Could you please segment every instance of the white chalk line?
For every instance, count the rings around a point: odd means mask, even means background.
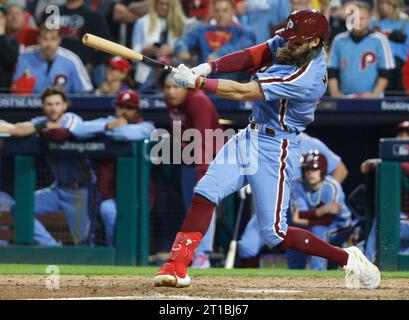
[[[278,294],[285,293],[304,293],[304,291],[294,290],[282,290],[264,289],[232,289],[229,291],[232,291],[242,293],[280,293]]]

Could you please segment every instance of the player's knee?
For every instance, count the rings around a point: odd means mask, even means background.
[[[114,201],[104,201],[101,203],[100,210],[100,214],[102,217],[104,221],[108,219],[108,220],[115,219],[116,215],[116,208],[115,203],[112,202]]]
[[[261,235],[263,239],[265,244],[270,248],[275,247],[280,244],[283,240],[283,237],[282,237],[278,235],[272,230],[268,229],[263,229],[265,230],[261,230]]]

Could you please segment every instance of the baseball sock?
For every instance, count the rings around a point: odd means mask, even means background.
[[[317,237],[310,232],[306,230],[292,227],[288,227],[288,230],[284,240],[279,246],[280,248],[285,249],[293,249],[306,254],[322,257],[332,261],[336,263],[342,267],[347,264],[348,256],[347,252],[337,247],[333,246],[322,240]]]
[[[205,235],[211,222],[214,209],[216,205],[211,202],[205,198],[197,194],[195,194],[192,199],[192,205],[188,213],[185,218],[182,226],[180,230],[182,232],[199,232],[203,235]]]

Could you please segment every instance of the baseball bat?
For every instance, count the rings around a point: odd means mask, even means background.
[[[89,33],[85,33],[82,38],[82,43],[85,45],[93,48],[110,54],[116,56],[120,56],[129,60],[142,62],[153,67],[160,68],[168,72],[171,72],[176,69],[169,65],[167,65],[156,60],[152,59],[122,45],[94,35]]]
[[[234,228],[233,238],[229,246],[229,251],[228,251],[225,263],[225,269],[231,269],[234,267],[234,263],[237,249],[237,242],[238,234],[240,226],[242,214],[243,213],[244,205],[246,197],[244,192],[243,191],[244,197],[240,192],[240,198],[241,198],[237,216],[236,221],[235,230]]]

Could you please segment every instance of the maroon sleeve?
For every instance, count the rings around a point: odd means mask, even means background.
[[[265,65],[272,63],[272,56],[271,51],[267,43],[263,43],[258,45],[239,51],[226,55],[215,60],[209,62],[213,73],[225,73],[243,71],[253,71],[258,69]]]
[[[55,128],[51,129],[45,128],[41,131],[40,135],[50,141],[57,142],[62,142],[68,139],[71,135],[71,134],[68,128]]]
[[[319,225],[329,226],[332,222],[333,218],[334,217],[330,215],[326,215],[321,218],[313,219],[308,219],[308,226],[312,226]]]
[[[316,215],[316,210],[308,210],[304,211],[299,211],[299,217],[303,219],[317,219],[318,217]]]
[[[213,140],[211,146],[206,147],[205,134],[205,130],[214,128],[214,116],[215,108],[212,102],[204,93],[199,93],[191,96],[187,104],[188,108],[188,115],[191,119],[192,123],[192,127],[196,129],[200,132],[202,138],[202,142],[201,146],[202,152],[201,159],[195,159],[195,163],[200,163],[197,166],[197,175],[198,181],[206,172],[209,164],[213,158]]]

